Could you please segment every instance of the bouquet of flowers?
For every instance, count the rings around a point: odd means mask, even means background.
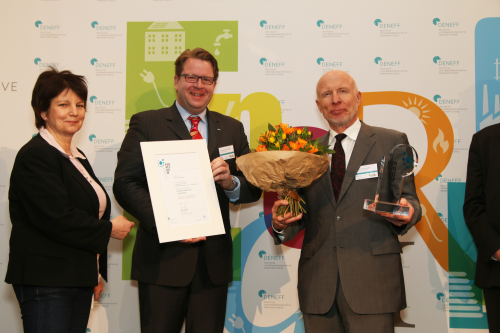
[[[309,185],[327,171],[330,163],[328,154],[336,153],[320,144],[318,139],[313,140],[311,133],[306,127],[302,128],[291,127],[287,124],[280,123],[275,127],[269,124],[268,130],[259,137],[259,146],[249,154],[239,157],[236,161],[238,167],[252,184],[265,191],[281,192],[281,199],[288,200],[289,205],[280,207],[278,214],[283,216],[290,211],[295,216],[305,211],[301,204],[303,200],[295,190]]]

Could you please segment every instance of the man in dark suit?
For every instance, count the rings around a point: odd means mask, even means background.
[[[229,202],[238,203],[254,202],[260,198],[261,191],[246,181],[242,173],[236,170],[235,158],[225,160],[220,156],[219,148],[232,146],[237,157],[250,152],[242,124],[237,120],[206,109],[214,93],[218,75],[217,60],[207,51],[197,48],[184,51],[175,62],[175,88],[177,92],[177,100],[170,108],[141,112],[131,117],[130,126],[118,154],[118,164],[115,174],[114,195],[121,206],[139,220],[139,224],[132,262],[132,279],[139,280],[139,296],[141,329],[142,333],[157,332],[179,332],[186,317],[186,332],[221,333],[224,327],[228,283],[232,281],[232,242],[229,217]],[[226,234],[160,244],[155,224],[163,221],[155,221],[140,147],[140,141],[188,140],[205,138],[209,155]]]
[[[303,190],[307,213],[296,217],[275,215],[279,206],[287,204],[287,200],[277,200],[273,207],[273,225],[276,244],[290,240],[301,230],[305,228],[305,232],[298,273],[298,289],[300,306],[303,313],[306,332],[329,332],[382,333],[393,332],[394,313],[406,307],[403,273],[400,255],[402,249],[397,235],[404,235],[421,217],[420,205],[416,194],[413,176],[405,178],[401,203],[409,206],[409,216],[388,215],[381,216],[363,209],[364,199],[374,199],[377,185],[377,178],[354,180],[361,166],[380,164],[382,156],[387,155],[394,146],[408,143],[406,135],[396,131],[370,126],[357,119],[357,111],[362,97],[353,78],[347,73],[340,71],[329,71],[317,83],[317,106],[330,126],[330,133],[319,139],[322,145],[333,145],[336,152],[332,157],[331,173],[326,173]]]
[[[500,123],[483,129],[474,135],[470,146],[467,173],[465,198],[463,210],[466,223],[472,235],[478,251],[476,265],[475,284],[483,289],[487,314],[489,329],[492,333],[500,333],[500,220],[498,212],[498,206],[500,202],[500,177],[499,173],[500,157]]]

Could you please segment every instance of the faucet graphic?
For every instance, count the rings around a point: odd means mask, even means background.
[[[223,29],[224,33],[218,36],[215,41],[214,46],[221,46],[220,40],[223,38],[226,39],[232,38],[234,36],[231,34],[229,34],[230,29]],[[220,53],[218,49],[217,47],[214,54],[219,55]]]

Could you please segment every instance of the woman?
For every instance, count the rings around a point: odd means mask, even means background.
[[[106,280],[107,258],[107,246],[110,238],[123,239],[134,225],[121,215],[110,221],[110,200],[83,153],[72,144],[72,137],[82,126],[85,116],[85,110],[88,90],[85,78],[67,71],[60,72],[53,68],[39,75],[34,88],[31,101],[39,134],[34,137],[18,152],[11,175],[9,194],[9,206],[12,225],[9,261],[5,282],[12,284],[21,308],[24,332],[86,332],[93,294],[98,298],[102,288],[101,276]]]

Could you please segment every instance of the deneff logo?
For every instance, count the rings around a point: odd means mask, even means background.
[[[383,23],[381,19],[376,19],[374,22],[375,26],[379,27],[380,28],[398,28],[400,27],[400,23]]]
[[[318,20],[316,23],[316,25],[322,29],[329,29],[327,30],[336,29],[340,29],[342,28],[342,24],[324,24],[326,23],[322,20]]]
[[[264,299],[281,300],[285,298],[285,295],[279,294],[271,295],[267,295],[266,291],[264,290],[260,290],[258,293],[259,297],[263,298]]]
[[[107,177],[97,177],[100,182],[103,183],[113,182],[114,177],[109,176]]]
[[[440,183],[449,183],[458,182],[462,182],[462,179],[460,178],[445,178],[440,175],[436,180],[440,179],[439,180]]]
[[[276,30],[285,29],[285,25],[277,25],[267,24],[267,21],[265,20],[261,20],[260,22],[260,26],[265,29],[268,30]]]
[[[434,18],[433,20],[433,24],[439,27],[447,27],[454,28],[459,26],[459,22],[440,22],[442,21],[438,18]]]
[[[90,97],[90,102],[95,105],[98,106],[103,106],[114,105],[115,101],[113,100],[101,100],[99,99],[94,95]]]
[[[265,260],[274,260],[272,261],[279,260],[285,260],[285,256],[281,255],[282,256],[268,256],[264,250],[261,250],[259,253],[259,257]]]
[[[399,61],[381,61],[384,60],[380,57],[376,57],[374,60],[375,64],[376,64],[382,67],[389,67],[400,66],[401,62]]]
[[[91,24],[92,28],[94,28],[96,30],[116,30],[116,26],[106,26],[102,25],[101,27],[97,21],[93,21]]]
[[[342,66],[342,62],[328,62],[323,59],[321,57],[316,60],[317,64],[323,66],[321,67],[332,68],[340,67]]]
[[[95,144],[112,144],[114,141],[114,139],[98,139],[95,134],[91,134],[89,137],[89,141],[90,141]]]
[[[285,62],[268,62],[266,58],[261,58],[259,61],[261,65],[265,66],[266,67],[283,67],[285,66]]]
[[[454,60],[455,61],[444,60],[440,60],[442,59],[438,56],[433,57],[433,63],[440,65],[438,66],[456,66],[460,64],[460,61]]]
[[[60,64],[59,63],[51,62],[42,62],[41,58],[35,58],[34,60],[34,64],[39,66],[40,67],[45,67],[52,66],[56,67]]]
[[[438,215],[443,222],[447,224],[448,222],[448,218],[444,217],[445,216],[441,213],[438,213]]]
[[[58,30],[60,29],[60,25],[44,25],[41,20],[37,20],[35,23],[35,26],[41,30]]]
[[[96,58],[92,58],[90,62],[91,64],[97,68],[111,68],[116,66],[116,63],[99,63],[99,62]]]
[[[434,95],[433,100],[439,105],[451,105],[458,104],[460,103],[460,99],[444,99],[439,95]]]

